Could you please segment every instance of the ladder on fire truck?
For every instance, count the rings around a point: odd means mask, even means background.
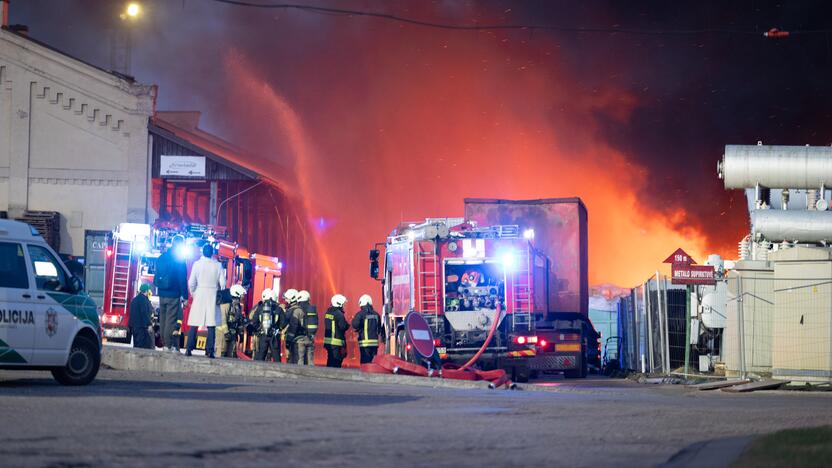
[[[439,258],[436,254],[433,247],[429,250],[423,250],[421,243],[417,243],[418,264],[419,272],[419,296],[422,307],[421,311],[423,315],[427,315],[426,319],[430,322],[435,331],[439,331],[439,313],[440,309],[439,298]]]
[[[126,308],[129,298],[130,269],[132,264],[133,247],[132,242],[121,240],[117,235],[114,240],[113,253],[113,270],[111,288],[110,292],[111,308]]]
[[[531,259],[528,250],[524,249],[517,253],[516,262],[516,267],[514,274],[511,299],[513,308],[512,317],[512,325],[514,330],[526,330],[531,331],[532,326],[531,267],[530,263]]]

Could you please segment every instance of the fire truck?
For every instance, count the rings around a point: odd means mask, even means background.
[[[247,249],[226,238],[225,228],[198,224],[182,224],[167,222],[158,222],[154,225],[130,223],[122,223],[113,232],[106,250],[105,294],[102,321],[105,337],[112,341],[130,342],[131,338],[128,327],[130,302],[142,284],[150,284],[153,289],[152,305],[158,311],[158,298],[153,282],[158,258],[172,243],[173,236],[182,235],[185,239],[184,245],[174,254],[185,260],[189,275],[192,264],[200,257],[201,247],[207,243],[214,245],[217,260],[221,263],[227,275],[226,285],[241,284],[248,290],[245,307],[246,311],[257,301],[265,288],[279,289],[282,265],[278,258],[257,254],[250,254]],[[187,320],[190,307],[190,300],[183,310],[182,338],[188,331]],[[205,347],[206,331],[201,329],[196,344],[201,349]]]
[[[461,218],[430,218],[423,222],[402,224],[393,231],[384,244],[383,274],[379,270],[380,249],[370,251],[371,276],[382,281],[383,307],[388,353],[409,360],[415,359],[407,342],[403,321],[409,311],[417,311],[425,318],[432,330],[439,356],[445,362],[462,363],[474,356],[485,343],[494,321],[498,321],[494,337],[477,362],[482,368],[502,368],[511,373],[514,380],[527,381],[530,374],[529,359],[534,356],[537,343],[534,317],[546,311],[547,305],[546,276],[548,272],[548,258],[535,248],[517,225],[501,225],[482,227]]]

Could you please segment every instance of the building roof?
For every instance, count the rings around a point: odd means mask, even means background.
[[[9,34],[34,44],[55,53],[73,60],[78,63],[120,79],[132,84],[137,83],[133,76],[104,68],[81,59],[54,47],[46,43],[33,38],[27,33],[23,33],[17,30],[13,29],[13,26],[0,26],[0,32]]]
[[[186,143],[194,146],[230,165],[242,173],[264,181],[276,187],[284,189],[292,189],[294,185],[290,180],[273,176],[274,173],[285,174],[289,173],[286,168],[267,161],[233,144],[199,128],[201,112],[197,111],[157,111],[151,119],[150,131],[165,136],[173,136]],[[263,168],[269,168],[268,172]]]

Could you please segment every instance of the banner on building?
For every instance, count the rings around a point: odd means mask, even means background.
[[[164,178],[169,177],[206,177],[206,157],[200,156],[161,155],[160,160],[160,177]]]

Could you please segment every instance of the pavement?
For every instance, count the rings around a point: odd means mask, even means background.
[[[498,391],[479,388],[455,388],[349,381],[298,376],[273,378],[186,373],[103,370],[96,381],[87,387],[63,387],[56,384],[48,373],[0,371],[0,459],[5,466],[272,466],[279,465],[350,466],[521,466],[656,466],[682,457],[679,452],[699,442],[707,445],[697,450],[722,460],[728,451],[707,446],[708,441],[757,435],[782,429],[822,425],[832,419],[832,393],[768,391],[745,394],[702,392],[677,385],[641,385],[630,381],[595,377],[577,382],[556,377],[534,384],[548,391]]]

